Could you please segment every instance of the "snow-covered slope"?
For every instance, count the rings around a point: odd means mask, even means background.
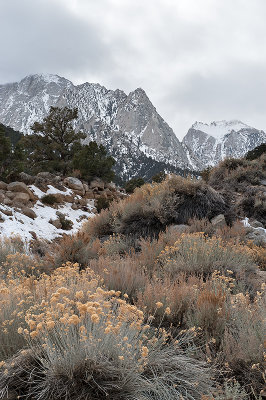
[[[84,130],[87,134],[86,142],[94,140],[104,145],[117,161],[116,171],[124,180],[139,174],[140,169],[145,169],[145,163],[150,164],[149,159],[167,166],[185,169],[197,169],[199,163],[194,155],[192,164],[186,147],[180,143],[173,131],[158,113],[143,89],[138,88],[127,95],[121,90],[108,90],[99,84],[87,83],[75,86],[69,81],[56,75],[40,74],[28,76],[17,83],[0,85],[0,122],[24,133],[30,133],[30,128],[34,121],[40,121],[48,112],[50,106],[62,106],[77,107],[79,111],[79,117],[76,123],[76,128]]]
[[[0,237],[12,237],[13,235],[17,235],[26,240],[31,240],[35,238],[50,240],[65,234],[71,234],[77,232],[88,218],[92,218],[95,214],[91,211],[94,209],[93,203],[87,205],[88,211],[85,211],[81,209],[72,209],[72,203],[67,203],[61,204],[56,207],[52,207],[44,204],[39,200],[45,195],[50,194],[57,194],[71,195],[74,193],[69,189],[63,192],[49,184],[49,190],[43,191],[33,185],[29,187],[38,199],[32,207],[31,210],[36,214],[36,218],[31,218],[23,213],[23,208],[22,210],[18,207],[9,206],[4,204],[0,204],[0,216],[1,220],[0,227]],[[58,219],[58,211],[73,223],[72,229],[68,230],[58,229],[48,221]]]
[[[250,150],[262,143],[266,141],[266,134],[264,131],[256,129],[247,125],[242,122],[237,120],[225,121],[221,121],[211,122],[209,125],[201,122],[194,123],[184,138],[183,142],[201,162],[203,167],[211,166],[216,164],[221,160],[227,157],[242,157]]]

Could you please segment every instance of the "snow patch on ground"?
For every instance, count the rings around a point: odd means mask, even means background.
[[[4,222],[0,223],[0,237],[2,236],[11,237],[9,236],[19,235],[22,239],[31,240],[33,237],[30,232],[35,232],[38,238],[43,239],[51,240],[64,234],[73,234],[79,230],[84,222],[90,218],[94,217],[93,213],[89,211],[77,210],[73,210],[71,207],[72,203],[66,203],[56,208],[45,206],[38,200],[32,209],[36,213],[37,217],[34,219],[30,218],[18,211],[8,206],[1,205],[2,210],[12,211],[13,216],[2,215]],[[67,231],[65,230],[55,228],[49,221],[50,219],[54,220],[59,218],[56,214],[57,211],[65,215],[65,217],[73,222],[73,228]],[[90,210],[94,207],[88,203],[88,209]]]

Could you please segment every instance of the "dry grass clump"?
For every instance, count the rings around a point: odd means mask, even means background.
[[[172,175],[167,179],[160,183],[146,184],[139,188],[137,188],[131,196],[117,203],[112,203],[109,209],[102,212],[93,219],[84,225],[84,230],[97,237],[113,234],[133,235],[142,236],[156,236],[170,224],[182,224],[187,223],[190,218],[211,218],[221,213],[226,213],[228,208],[222,196],[209,186],[202,181],[198,181],[189,179],[185,179],[179,176]]]
[[[16,330],[21,347],[29,346],[29,350],[22,350],[13,356],[10,351],[6,360],[6,354],[1,354],[0,399],[10,392],[18,396],[47,400],[63,399],[103,399],[107,396],[111,399],[172,399],[181,398],[200,399],[202,395],[208,395],[212,387],[209,368],[206,363],[190,358],[185,350],[189,344],[188,339],[181,339],[178,343],[162,328],[155,328],[145,321],[144,313],[135,306],[126,301],[127,296],[121,297],[121,293],[113,290],[107,290],[101,287],[101,279],[89,269],[79,272],[78,267],[69,263],[63,268],[59,268],[50,276],[44,274],[39,280],[20,275],[16,282],[8,279],[1,282],[2,288],[0,292],[5,302],[5,309],[7,321],[14,315],[14,311],[18,306],[20,326]],[[17,303],[19,295],[24,297],[24,302]],[[10,294],[16,286],[16,297]]]

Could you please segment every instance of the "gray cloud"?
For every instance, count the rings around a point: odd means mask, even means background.
[[[266,1],[259,0],[99,0],[0,0],[0,44],[1,54],[0,83],[18,80],[31,73],[44,72],[56,73],[78,83],[86,81],[98,82],[112,89],[119,88],[128,92],[138,87],[144,88],[158,111],[181,138],[196,119],[206,122],[223,119],[239,119],[261,129],[266,129],[265,100],[265,87],[266,51],[265,47],[266,27],[264,19],[266,12]]]

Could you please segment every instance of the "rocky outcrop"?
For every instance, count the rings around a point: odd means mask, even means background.
[[[7,189],[8,191],[21,193],[27,194],[30,200],[35,200],[35,197],[31,190],[28,187],[24,182],[13,182],[9,184],[8,183]]]
[[[48,238],[55,237],[64,233],[72,233],[75,229],[80,228],[83,220],[93,216],[97,211],[97,201],[103,197],[109,201],[117,200],[125,196],[124,190],[111,183],[105,183],[97,177],[90,183],[82,181],[75,177],[62,177],[46,172],[42,172],[35,176],[31,176],[26,174],[20,174],[20,178],[24,181],[18,181],[7,184],[7,183],[0,181],[0,234],[10,234],[19,233],[22,237],[29,238],[29,236],[34,239],[40,237]]]

